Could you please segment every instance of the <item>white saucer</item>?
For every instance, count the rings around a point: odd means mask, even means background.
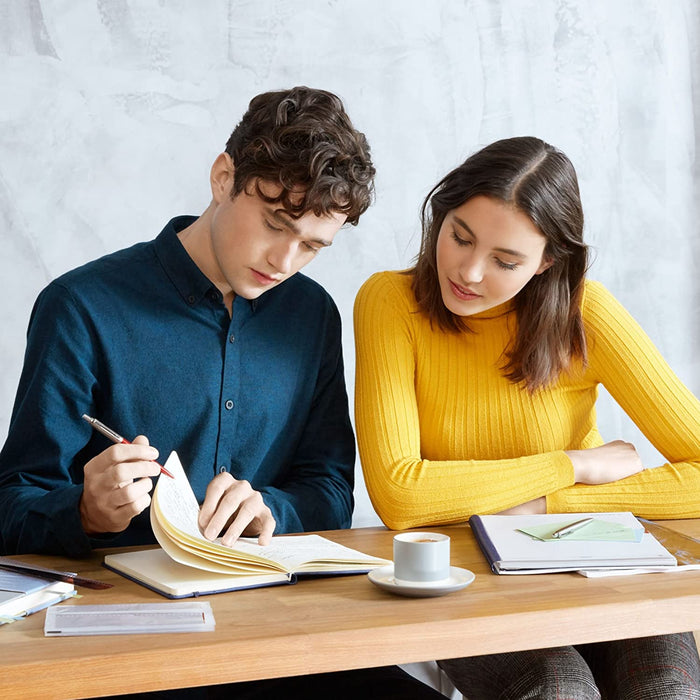
[[[450,567],[450,575],[448,579],[435,582],[424,582],[398,583],[394,578],[394,566],[391,564],[368,572],[368,578],[372,583],[383,589],[396,594],[411,597],[432,597],[441,596],[464,588],[474,581],[475,576],[471,571],[456,567]]]

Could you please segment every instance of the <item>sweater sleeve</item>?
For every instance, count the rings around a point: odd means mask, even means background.
[[[578,484],[549,495],[547,500],[549,512],[621,511],[629,510],[640,516],[653,519],[688,518],[700,517],[700,402],[672,371],[650,339],[620,303],[599,283],[588,282],[583,309],[589,343],[589,370],[668,462],[616,482],[592,486]]]
[[[406,296],[395,286],[390,273],[379,273],[370,278],[357,295],[354,312],[356,348],[356,378],[355,411],[358,445],[367,489],[376,512],[387,526],[394,529],[465,521],[474,513],[497,512],[573,485],[573,466],[563,451],[499,460],[472,460],[432,461],[421,457],[421,433],[415,385],[416,357],[419,339],[415,328],[416,310]]]

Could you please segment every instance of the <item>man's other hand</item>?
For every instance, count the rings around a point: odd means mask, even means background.
[[[258,536],[258,544],[263,545],[269,544],[276,524],[271,512],[264,502],[261,493],[253,489],[249,482],[235,479],[228,473],[221,473],[212,480],[207,488],[205,499],[200,509],[199,526],[204,536],[212,541],[221,535],[223,544],[230,547],[241,535],[250,536]]]

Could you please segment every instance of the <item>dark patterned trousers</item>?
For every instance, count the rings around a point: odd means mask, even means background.
[[[458,690],[469,700],[606,700],[700,700],[700,662],[694,636],[690,632],[676,634],[563,647],[444,660],[437,662]]]

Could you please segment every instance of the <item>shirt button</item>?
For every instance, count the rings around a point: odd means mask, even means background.
[[[219,468],[219,473],[224,473],[227,471],[225,465],[220,465]]]
[[[189,304],[194,304],[196,300],[195,296],[193,295],[189,295],[187,300]]]
[[[232,333],[229,337],[229,341],[230,343],[234,343],[235,341],[235,335],[233,334]]]
[[[235,403],[231,400],[227,400],[225,403],[225,407],[227,410],[231,410],[233,408],[234,404]]]

